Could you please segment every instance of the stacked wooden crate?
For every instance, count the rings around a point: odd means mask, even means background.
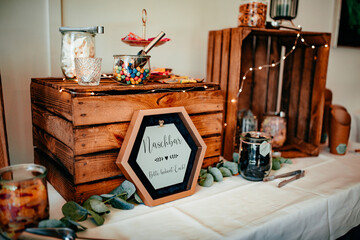
[[[109,192],[123,181],[124,177],[115,163],[129,124],[133,112],[142,109],[150,109],[168,107],[184,106],[207,146],[203,167],[211,165],[218,161],[221,152],[224,97],[220,92],[218,84],[199,83],[195,84],[161,84],[151,83],[140,86],[122,86],[109,79],[102,79],[99,86],[88,87],[80,86],[74,81],[58,79],[32,79],[31,88],[31,93],[33,128],[33,139],[35,151],[35,162],[44,165],[49,169],[48,180],[65,199],[80,202],[94,194],[100,194]]]
[[[287,124],[287,140],[284,146],[276,150],[281,151],[284,157],[297,157],[318,155],[320,148],[320,141],[324,103],[324,96],[331,35],[327,33],[305,32],[248,28],[243,27],[209,31],[207,67],[207,81],[220,84],[221,90],[226,98],[225,107],[225,118],[226,127],[224,131],[223,154],[226,158],[231,158],[236,146],[237,110],[251,109],[261,124],[264,114],[277,110],[278,91],[280,92],[281,104],[280,110],[286,112]],[[279,91],[279,80],[280,69],[279,65],[255,71],[249,72],[244,80],[245,73],[251,68],[278,63],[281,59],[281,50],[284,46],[288,54],[293,48],[298,32],[300,35],[295,50],[287,56],[284,62],[283,83]],[[242,93],[237,97],[242,81],[245,81]]]

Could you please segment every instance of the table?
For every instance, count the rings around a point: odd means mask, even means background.
[[[331,155],[326,145],[322,146],[321,154],[317,157],[299,158],[293,159],[293,164],[284,164],[280,170],[271,172],[271,174],[278,174],[299,169],[305,169],[305,177],[278,188],[279,179],[269,182],[254,182],[248,181],[239,176],[224,178],[224,182],[217,182],[212,186],[208,188],[198,186],[195,195],[154,207],[138,205],[132,210],[125,210],[111,209],[111,213],[106,216],[105,224],[97,227],[90,221],[81,222],[89,229],[77,235],[84,237],[93,237],[115,239],[277,239],[335,239],[343,235],[352,228],[360,224],[360,155],[352,150],[360,147],[360,143],[351,143],[347,154],[343,156]],[[50,210],[50,218],[61,219],[61,207],[65,202],[50,184],[49,186]]]

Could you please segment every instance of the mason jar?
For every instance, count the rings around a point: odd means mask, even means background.
[[[240,3],[238,21],[238,26],[241,27],[253,27],[264,28],[266,23],[267,3],[269,2],[266,0],[241,0]]]
[[[75,69],[75,57],[79,58],[82,57],[87,58],[91,58],[95,57],[95,37],[96,33],[104,33],[104,28],[99,26],[97,27],[71,28],[67,27],[60,27],[59,30],[62,34],[61,55],[61,69],[63,73],[66,78],[75,78],[76,74]]]
[[[267,133],[271,135],[273,139],[272,144],[273,147],[276,148],[283,146],[286,140],[287,128],[287,123],[284,112],[273,112],[265,115],[263,120],[261,124],[261,131]]]
[[[268,176],[271,170],[272,166],[272,149],[271,136],[267,133],[255,131],[245,132],[241,133],[240,138],[239,166],[241,176],[248,180],[255,181],[262,181],[264,177]]]

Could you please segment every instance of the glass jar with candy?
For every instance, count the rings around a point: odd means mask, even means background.
[[[130,85],[136,85],[144,83],[150,79],[150,56],[146,55],[145,56],[135,55],[114,55],[114,59],[113,74],[114,79],[122,83]]]

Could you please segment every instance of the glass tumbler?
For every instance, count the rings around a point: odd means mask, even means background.
[[[262,181],[264,177],[268,176],[271,170],[272,166],[272,151],[271,136],[266,133],[255,131],[245,132],[240,135],[240,139],[239,168],[241,176],[248,180],[255,181]]]
[[[47,171],[46,168],[40,165],[32,164],[18,164],[0,169],[0,211],[1,209],[0,221],[1,231],[8,235],[6,236],[12,239],[17,239],[24,229],[31,227],[37,227],[39,221],[49,218],[49,207],[46,180]]]
[[[79,85],[88,86],[93,86],[98,85],[100,84],[101,74],[101,70],[102,58],[75,58],[75,64],[76,74],[77,80]]]

